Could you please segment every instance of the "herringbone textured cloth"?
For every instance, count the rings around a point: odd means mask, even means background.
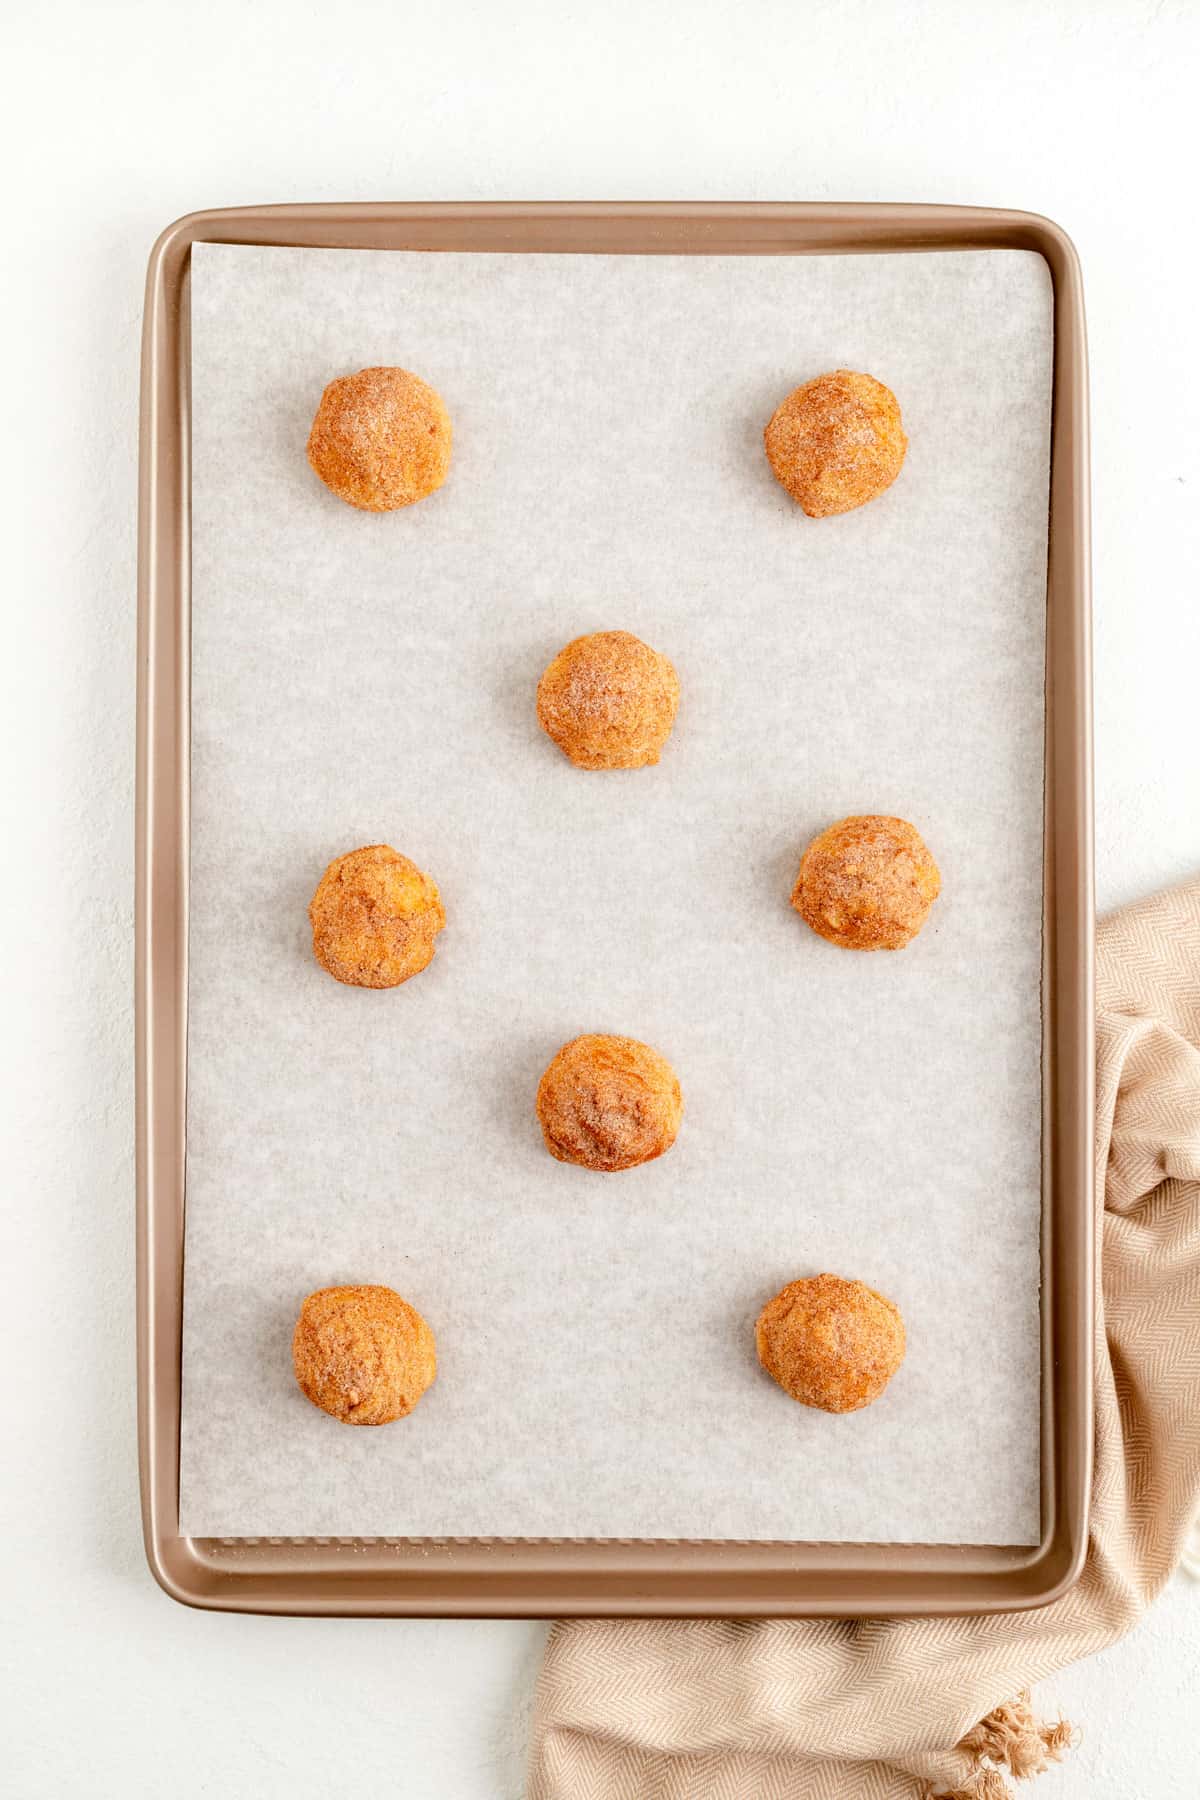
[[[1180,1555],[1200,1494],[1200,885],[1199,881],[1129,908],[1101,925],[1098,946],[1098,1087],[1097,1164],[1103,1289],[1096,1330],[1096,1459],[1089,1552],[1083,1578],[1067,1596],[1042,1609],[1006,1616],[904,1621],[565,1621],[552,1631],[536,1699],[530,1800],[914,1800],[949,1789],[984,1795],[1008,1790],[983,1749],[1017,1774],[1034,1773],[1062,1735],[1038,1742],[1003,1704],[1029,1684],[1119,1638],[1158,1592]]]

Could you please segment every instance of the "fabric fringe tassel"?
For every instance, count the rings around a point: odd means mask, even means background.
[[[1013,1792],[1004,1772],[1022,1781],[1044,1772],[1051,1763],[1059,1762],[1076,1737],[1074,1728],[1062,1719],[1048,1726],[1037,1721],[1032,1712],[1030,1691],[1024,1689],[1015,1699],[996,1708],[966,1734],[956,1748],[970,1759],[972,1769],[965,1783],[951,1790],[931,1791],[927,1800],[1011,1800]]]

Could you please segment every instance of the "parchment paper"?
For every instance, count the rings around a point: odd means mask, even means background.
[[[1033,1543],[1038,1537],[1040,965],[1044,609],[1051,340],[1050,278],[1031,253],[686,259],[392,253],[193,247],[193,712],[187,1212],[181,1526],[185,1533],[650,1536]],[[373,362],[411,366],[441,390],[455,421],[454,468],[437,497],[392,516],[362,515],[330,496],[305,463],[306,432],[326,380]],[[438,1333],[439,1379],[410,1419],[376,1431],[339,1426],[306,1403],[292,1381],[289,1335],[305,1292],[341,1280],[390,1283],[421,1309]],[[582,1031],[626,1032],[660,1047],[679,1071],[688,1110],[676,1148],[656,1164],[608,1177],[557,1164],[544,1152],[532,1105],[539,1073],[561,1042]],[[876,1406],[840,1419],[793,1405],[756,1366],[752,1326],[759,1307],[786,1279],[827,1269],[864,1279],[898,1301],[908,1325],[908,1361]],[[765,419],[794,384],[837,365],[870,370],[898,393],[912,448],[889,495],[843,518],[810,522],[772,480],[760,446]],[[916,822],[942,866],[944,891],[921,938],[901,954],[851,955],[818,940],[788,906],[803,845],[836,816],[893,812]],[[684,697],[660,766],[616,775],[577,772],[537,729],[533,693],[543,665],[573,635],[620,626],[673,657]],[[313,963],[305,907],[332,856],[379,840],[410,854],[441,884],[449,921],[430,969],[391,993],[339,987]]]

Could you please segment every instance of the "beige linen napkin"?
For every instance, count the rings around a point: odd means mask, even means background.
[[[1028,1705],[1027,1685],[1116,1640],[1162,1587],[1182,1550],[1200,1495],[1200,885],[1200,880],[1115,914],[1098,936],[1097,1166],[1103,1289],[1096,1325],[1096,1460],[1088,1557],[1082,1579],[1068,1595],[1045,1608],[1006,1616],[897,1621],[563,1621],[552,1630],[535,1703],[531,1800],[918,1800],[951,1792],[987,1800],[1010,1792],[1004,1774],[1035,1775],[1070,1739],[1068,1726],[1035,1726]]]

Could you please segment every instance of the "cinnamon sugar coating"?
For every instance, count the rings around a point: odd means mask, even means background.
[[[309,907],[315,958],[328,973],[344,984],[380,989],[395,987],[422,971],[434,957],[436,933],[445,926],[445,912],[436,883],[410,860],[387,845],[371,845],[350,852],[329,863]]]
[[[678,676],[670,660],[627,631],[605,631],[579,637],[568,643],[545,669],[537,690],[537,717],[542,728],[577,767],[588,769],[630,769],[655,764],[672,729],[680,695]]]
[[[307,446],[308,461],[319,477],[340,498],[363,511],[384,512],[408,506],[435,492],[445,480],[451,461],[452,433],[450,417],[439,393],[413,373],[397,367],[370,367],[328,383],[313,422]]]
[[[674,1143],[683,1114],[681,1087],[670,1063],[656,1050],[637,1040],[625,1036],[585,1034],[562,1046],[543,1074],[537,1093],[536,1108],[547,1149],[556,1159],[594,1170],[610,1172],[628,1169],[661,1156]]]
[[[764,1369],[792,1398],[805,1405],[835,1414],[860,1410],[878,1398],[903,1361],[906,1346],[905,1329],[898,1307],[862,1282],[826,1273],[789,1283],[763,1307],[756,1324],[757,1353]]]
[[[437,1376],[435,1336],[424,1318],[390,1287],[378,1285],[332,1287],[316,1291],[304,1300],[293,1338],[293,1366],[300,1389],[313,1404],[345,1424],[371,1426],[384,1424],[408,1415]]]
[[[852,511],[883,493],[899,475],[908,448],[898,403],[890,389],[869,375],[842,369],[820,376],[796,388],[782,402],[767,425],[764,436],[767,458],[777,479],[808,516],[816,518]]]
[[[906,821],[887,815],[850,816],[828,827],[805,849],[791,898],[792,905],[815,932],[835,945],[856,950],[897,950],[919,933],[940,890],[940,874],[934,859],[916,829]]]

